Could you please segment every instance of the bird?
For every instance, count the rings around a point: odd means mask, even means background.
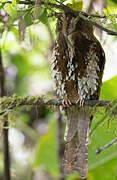
[[[88,138],[90,126],[92,120],[92,116],[90,112],[85,108],[84,103],[85,100],[98,100],[99,98],[103,75],[105,62],[105,53],[100,43],[94,35],[93,25],[70,12],[63,12],[59,14],[56,26],[56,38],[52,54],[52,78],[54,83],[54,87],[58,98],[62,99],[62,104],[65,110],[67,118],[66,124],[65,137],[64,135],[65,143],[65,148],[64,157],[62,163],[64,174],[69,174],[73,172],[73,171],[77,171],[81,178],[85,178],[87,174],[88,170]],[[76,104],[79,103],[79,106],[72,105]]]

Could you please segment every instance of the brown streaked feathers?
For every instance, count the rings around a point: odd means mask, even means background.
[[[93,29],[92,25],[78,17],[70,13],[61,13],[57,23],[56,30],[57,37],[53,51],[52,62],[53,75],[53,79],[55,84],[55,89],[60,99],[63,99],[63,105],[69,106],[72,103],[76,103],[79,101],[82,106],[85,99],[98,99],[99,97],[105,61],[105,55],[103,50],[99,42],[93,34]],[[67,117],[65,139],[66,142],[65,153],[63,161],[63,165],[64,173],[67,174],[72,173],[75,169],[79,174],[82,178],[85,178],[88,170],[88,137],[89,127],[91,115],[90,116],[83,106],[79,108],[72,106],[67,108],[66,109],[66,113]]]

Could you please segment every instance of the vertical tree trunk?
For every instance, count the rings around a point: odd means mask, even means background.
[[[4,157],[4,180],[10,180],[10,165],[9,150],[8,135],[8,127],[7,129],[8,125],[7,118],[5,115],[4,119],[5,117],[5,120],[3,132],[3,141]],[[5,89],[4,82],[5,84],[4,71],[2,61],[1,50],[0,52],[0,97],[1,97],[5,96],[6,92],[5,93]]]

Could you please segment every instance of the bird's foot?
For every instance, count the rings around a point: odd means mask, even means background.
[[[80,107],[83,107],[84,105],[84,99],[80,100],[79,98],[76,103],[79,103]]]
[[[66,97],[67,98],[63,98],[62,103],[62,104],[64,107],[68,107],[72,105],[71,101]]]

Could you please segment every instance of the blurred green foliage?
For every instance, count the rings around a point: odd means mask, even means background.
[[[55,177],[57,177],[58,173],[58,168],[57,151],[57,132],[56,134],[57,130],[55,118],[51,117],[51,120],[49,122],[48,132],[43,136],[39,138],[39,139],[36,146],[36,150],[34,162],[34,166],[35,168],[39,166],[40,166],[46,170],[47,171],[51,173]]]
[[[17,18],[17,4],[16,0],[12,0],[12,3],[11,4],[7,3],[4,5],[4,8],[6,12],[10,15],[11,19],[13,19],[13,20]]]

